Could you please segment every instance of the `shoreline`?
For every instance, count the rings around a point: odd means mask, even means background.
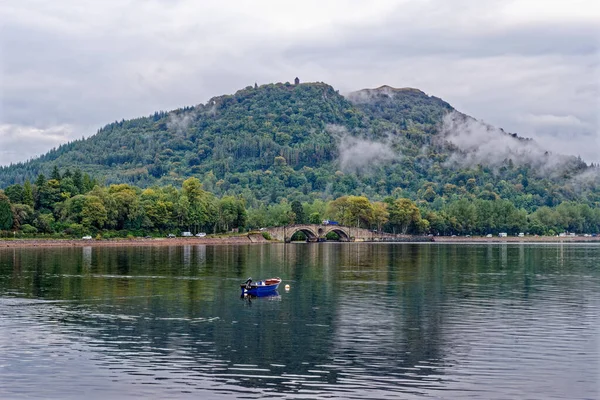
[[[71,239],[0,239],[0,248],[24,248],[47,247],[85,247],[89,246],[96,247],[161,246],[206,245],[240,245],[274,243],[283,243],[279,241],[268,241],[260,234],[253,234],[223,237],[206,237],[202,238],[192,237],[162,238],[125,238],[92,240]],[[459,237],[439,236],[431,237],[415,236],[413,241],[408,236],[396,241],[366,241],[353,243],[459,243],[463,244],[476,243],[488,243],[492,244],[505,243],[600,243],[600,237],[558,237],[542,236],[493,238],[481,237]],[[424,238],[431,239],[424,242]]]
[[[571,237],[544,236],[506,237],[503,238],[499,237],[493,237],[489,238],[485,237],[469,237],[471,238],[461,237],[435,236],[433,242],[444,243],[600,243],[600,237],[585,237],[581,236]]]
[[[150,246],[172,246],[195,245],[208,244],[212,245],[225,244],[245,244],[270,243],[259,234],[248,234],[241,236],[219,237],[206,237],[202,238],[192,237],[160,238],[128,238],[102,239],[98,240],[94,239],[87,240],[81,239],[0,239],[0,248],[39,247],[105,247]]]

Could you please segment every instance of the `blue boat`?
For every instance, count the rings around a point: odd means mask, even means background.
[[[281,278],[275,277],[277,278],[272,278],[255,282],[250,278],[244,283],[240,285],[242,291],[242,295],[247,295],[260,297],[261,296],[267,296],[275,294],[281,282]]]

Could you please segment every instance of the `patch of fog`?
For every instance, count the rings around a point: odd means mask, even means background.
[[[376,100],[380,100],[383,98],[387,98],[392,99],[400,92],[404,92],[411,91],[413,92],[424,93],[418,89],[410,88],[395,88],[385,85],[375,89],[364,89],[346,94],[343,96],[351,102],[355,104],[362,104],[371,103]]]
[[[492,167],[500,167],[510,160],[517,166],[529,165],[538,176],[554,178],[561,176],[578,166],[582,162],[575,157],[550,153],[540,146],[533,140],[520,138],[515,134],[509,134],[502,130],[455,111],[449,113],[445,116],[437,139],[451,143],[456,149],[446,162],[446,166],[471,167],[479,165],[486,165]]]
[[[600,188],[600,167],[596,166],[595,167],[591,167],[576,175],[571,178],[569,183],[573,186],[576,191],[580,192],[589,190],[598,191],[598,188]]]
[[[338,146],[339,160],[340,169],[344,172],[367,173],[373,169],[383,164],[401,159],[401,154],[396,151],[392,148],[392,144],[389,138],[383,141],[376,141],[361,137],[354,136],[349,133],[345,127],[337,125],[327,125],[326,130],[336,139]]]
[[[168,130],[174,131],[179,134],[184,133],[188,129],[191,124],[197,117],[197,113],[194,108],[194,110],[187,112],[178,113],[172,112],[169,114],[169,118],[166,125]]]
[[[202,115],[215,116],[217,113],[217,101],[213,99],[209,101],[206,105],[201,104],[196,106],[191,109],[183,111],[173,111],[169,113],[168,120],[166,124],[168,129],[179,134],[185,133],[192,123]]]

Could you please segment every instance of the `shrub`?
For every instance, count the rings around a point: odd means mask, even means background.
[[[38,232],[38,229],[28,224],[23,224],[22,226],[21,224],[21,229],[22,233],[27,234],[34,234]]]

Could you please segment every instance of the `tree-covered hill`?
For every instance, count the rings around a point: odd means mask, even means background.
[[[445,204],[462,198],[492,200],[503,198],[511,201],[516,207],[532,211],[543,205],[553,206],[565,201],[576,201],[596,206],[600,200],[596,184],[580,177],[590,175],[590,167],[576,157],[559,157],[542,152],[528,141],[481,123],[454,110],[447,102],[414,89],[396,89],[386,86],[358,91],[343,97],[334,88],[323,83],[283,84],[279,83],[245,88],[232,95],[214,97],[206,103],[167,112],[157,112],[147,117],[108,124],[91,137],[63,145],[34,160],[0,168],[0,187],[35,181],[40,173],[49,176],[55,165],[61,169],[78,169],[104,183],[127,183],[142,187],[173,185],[179,187],[188,177],[198,177],[204,189],[218,196],[241,195],[249,207],[280,202],[283,198],[305,202],[317,199],[333,199],[346,195],[363,195],[374,200],[403,196],[439,209]]]

